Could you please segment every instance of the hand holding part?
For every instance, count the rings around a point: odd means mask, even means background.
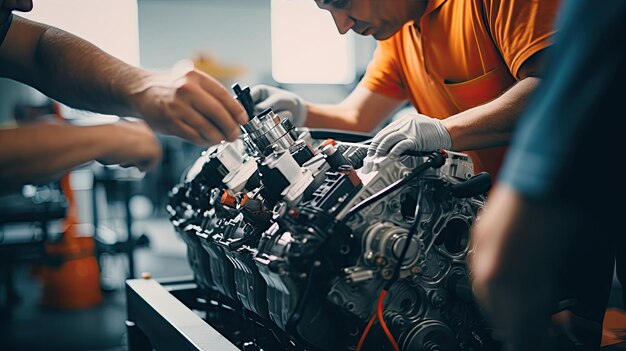
[[[294,126],[299,127],[303,126],[305,124],[307,116],[307,109],[306,102],[301,97],[294,93],[274,87],[266,85],[256,85],[251,90],[251,94],[254,105],[255,114],[257,114],[271,107],[273,111],[278,114],[288,118]]]
[[[406,151],[434,151],[440,149],[450,149],[452,145],[451,137],[447,130],[439,120],[424,115],[412,113],[408,113],[390,124],[377,133],[368,149],[368,156],[396,158]]]
[[[207,145],[216,144],[223,140],[233,141],[238,137],[240,132],[239,125],[247,123],[248,119],[246,112],[239,102],[235,100],[225,87],[214,78],[200,71],[193,69],[181,73],[174,70],[164,73],[156,73],[148,75],[131,93],[134,107],[147,122],[154,128],[159,131],[184,138],[199,145]]]
[[[112,146],[109,148],[107,153],[98,158],[98,161],[106,165],[118,164],[123,167],[136,167],[143,171],[151,170],[157,166],[161,159],[161,146],[151,129],[144,121],[136,119],[127,119],[107,126],[112,129],[111,134],[115,137],[110,139]]]

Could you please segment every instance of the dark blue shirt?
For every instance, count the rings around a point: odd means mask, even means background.
[[[520,121],[499,178],[500,182],[509,185],[528,198],[543,199],[557,198],[575,201],[599,199],[607,195],[616,195],[615,190],[624,192],[626,176],[622,170],[626,168],[626,154],[622,148],[622,139],[626,143],[626,136],[623,127],[626,115],[624,111],[626,76],[626,1],[620,0],[601,1],[579,0],[567,0],[564,5],[559,22],[559,31],[549,59],[541,86],[537,90],[526,112]]]

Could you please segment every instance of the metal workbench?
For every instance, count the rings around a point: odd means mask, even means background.
[[[206,304],[206,300],[200,298],[199,290],[191,277],[172,280],[136,279],[126,280],[127,313],[128,351],[161,350],[235,351],[239,349],[192,310],[196,306]]]

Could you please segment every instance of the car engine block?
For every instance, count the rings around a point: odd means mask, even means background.
[[[186,172],[181,183],[172,189],[168,208],[172,223],[187,245],[188,257],[198,285],[210,295],[215,305],[233,311],[237,318],[251,322],[250,327],[231,326],[231,340],[246,350],[392,350],[394,342],[400,350],[486,350],[494,347],[489,331],[474,301],[468,279],[469,230],[484,203],[490,180],[487,174],[474,175],[472,161],[467,155],[448,151],[406,154],[395,160],[388,160],[378,171],[363,173],[362,168],[368,144],[361,135],[341,132],[296,129],[289,121],[269,109],[251,118],[243,128],[243,137],[235,142],[216,145],[206,150]],[[262,340],[259,333],[242,332],[246,328],[258,328],[271,337],[272,343]],[[245,104],[249,90],[237,89],[237,98]],[[214,314],[214,323],[224,326],[225,319]]]

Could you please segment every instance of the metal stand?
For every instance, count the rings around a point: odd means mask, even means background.
[[[14,306],[21,300],[14,283],[14,270],[17,265],[25,262],[34,263],[44,263],[48,259],[44,246],[50,235],[60,233],[49,233],[49,224],[64,218],[66,211],[66,203],[61,195],[54,192],[56,188],[51,186],[41,187],[46,190],[50,197],[47,201],[34,201],[30,198],[23,197],[21,193],[10,194],[0,197],[0,323],[11,318]]]
[[[229,351],[240,350],[191,310],[188,306],[193,306],[199,294],[197,287],[190,276],[189,280],[181,278],[173,281],[157,281],[153,279],[132,279],[126,281],[127,313],[128,351],[176,350]]]
[[[97,252],[98,260],[103,253],[112,255],[119,254],[123,254],[127,257],[128,263],[128,273],[126,278],[131,279],[136,278],[135,249],[149,246],[149,239],[145,234],[135,235],[132,230],[133,218],[130,208],[130,203],[132,196],[136,193],[135,184],[143,178],[127,169],[100,166],[102,167],[94,167],[94,183],[92,193],[93,223],[96,231]],[[100,222],[97,193],[100,187],[104,187],[107,197],[107,201],[112,200],[122,203],[124,214],[124,228],[127,235],[125,240],[119,240],[113,243],[104,241],[99,234],[100,226],[105,224]]]

